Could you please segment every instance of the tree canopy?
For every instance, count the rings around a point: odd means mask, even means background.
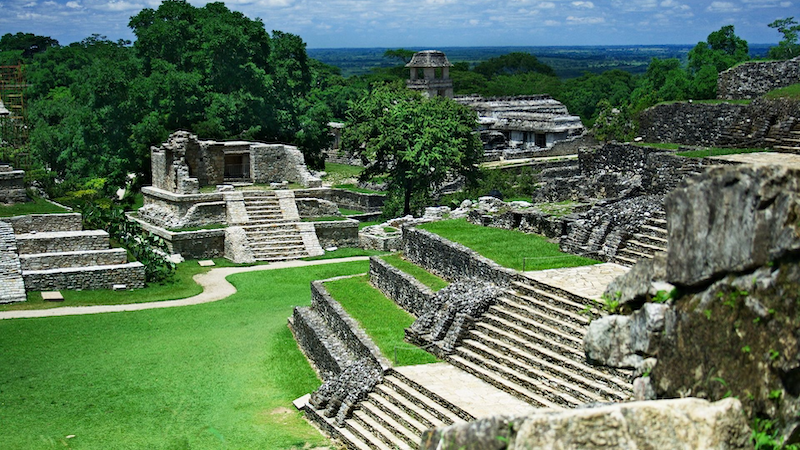
[[[416,202],[429,200],[435,188],[453,175],[460,175],[472,180],[477,172],[476,166],[483,154],[483,148],[474,130],[477,125],[475,112],[446,98],[424,98],[419,93],[405,89],[400,83],[380,86],[352,105],[343,135],[343,141],[346,148],[356,149],[357,153],[367,165],[361,178],[368,179],[387,177],[389,198],[385,207],[390,215],[395,212],[412,213]]]
[[[800,26],[792,17],[782,19],[778,19],[768,25],[769,27],[777,30],[783,37],[778,46],[770,48],[768,56],[775,59],[790,59],[800,55],[800,43],[798,43],[798,33],[800,33]]]

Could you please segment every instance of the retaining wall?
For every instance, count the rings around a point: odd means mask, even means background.
[[[0,221],[0,303],[7,303],[25,301],[26,299],[24,284],[21,274],[21,269],[19,261],[14,233],[12,227],[4,221]]]
[[[325,222],[312,222],[318,240],[321,247],[359,247],[359,222],[354,219],[344,220]]]
[[[403,226],[403,250],[405,257],[413,262],[451,282],[464,279],[473,278],[494,283],[500,286],[508,286],[517,277],[517,272],[511,269],[505,268],[472,250],[460,244],[449,241],[437,235],[421,229]]]
[[[54,253],[45,253],[20,256],[20,262],[22,270],[43,270],[60,268],[94,266],[127,264],[127,251],[122,248],[113,248],[103,250],[81,251]]]
[[[16,234],[22,234],[34,232],[51,232],[78,231],[82,230],[82,216],[78,213],[65,213],[61,214],[32,214],[21,216],[3,218],[3,220],[12,226]]]
[[[355,192],[343,189],[331,188],[318,188],[316,189],[304,189],[294,190],[295,198],[316,198],[330,201],[335,203],[340,207],[367,212],[374,212],[379,211],[383,206],[385,194],[372,194]]]
[[[382,292],[402,308],[415,316],[422,314],[434,295],[432,290],[420,282],[414,277],[404,272],[377,256],[371,256],[370,261],[370,270],[369,274],[371,284]]]
[[[326,379],[338,374],[346,367],[357,360],[366,359],[374,363],[385,372],[391,368],[390,363],[352,317],[330,295],[324,287],[324,282],[329,280],[311,282],[311,307],[296,307],[290,320],[291,327],[297,341],[306,355]],[[320,319],[325,324],[319,324]]]
[[[16,234],[18,254],[49,253],[109,249],[109,238],[108,233],[102,230],[88,230],[82,231],[53,232],[29,234]]]
[[[79,290],[110,289],[116,284],[124,284],[130,289],[145,288],[145,278],[144,267],[139,261],[122,265],[110,266],[100,266],[29,271],[22,273],[26,290],[31,291],[56,290]]]
[[[225,256],[225,228],[218,229],[178,232],[174,232],[151,224],[142,220],[135,216],[129,214],[128,218],[137,222],[147,231],[160,237],[164,240],[169,252],[173,254],[178,253],[182,255],[185,259],[211,259]]]
[[[557,217],[548,215],[538,211],[523,211],[513,210],[493,215],[487,214],[482,214],[478,211],[473,210],[468,214],[467,221],[474,224],[479,225],[512,230],[518,230],[527,233],[532,233],[541,235],[551,238],[556,238],[561,236],[566,233],[566,225],[569,220],[563,217]]]
[[[753,99],[775,89],[788,86],[800,82],[800,56],[790,60],[780,61],[747,62],[734,67],[720,73],[717,82],[717,97],[721,99]]]

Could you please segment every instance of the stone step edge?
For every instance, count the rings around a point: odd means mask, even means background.
[[[332,439],[338,440],[351,450],[385,450],[385,446],[378,447],[373,444],[371,445],[366,437],[358,435],[347,429],[340,429],[311,406],[307,404],[302,408],[306,417],[310,422],[314,424],[325,434]]]
[[[361,405],[368,403],[374,407],[380,409],[383,413],[392,417],[397,422],[401,424],[410,431],[415,432],[418,436],[427,429],[431,427],[410,414],[376,392],[371,392],[367,396],[365,400]]]
[[[364,429],[380,440],[390,448],[404,450],[411,450],[411,447],[398,436],[397,436],[377,421],[361,410],[355,410],[349,421],[357,423]]]
[[[586,327],[580,326],[548,315],[522,305],[513,308],[508,306],[505,302],[500,301],[490,307],[487,313],[498,314],[505,316],[510,316],[505,319],[510,322],[515,323],[521,326],[535,326],[543,322],[552,328],[554,327],[578,339],[582,339],[586,331]]]
[[[401,421],[396,420],[392,415],[387,414],[378,408],[375,411],[375,405],[367,402],[361,402],[356,413],[362,413],[368,416],[396,438],[404,442],[411,447],[417,445],[421,437],[421,433],[410,429],[404,425]],[[357,415],[354,412],[354,417]]]
[[[398,371],[391,369],[388,375],[390,375],[398,379],[407,385],[413,388],[446,409],[465,421],[469,422],[476,419],[474,416],[446,399],[426,388],[422,385],[407,377]]]
[[[507,301],[519,304],[533,309],[537,309],[552,317],[559,317],[566,321],[570,321],[584,326],[588,326],[590,319],[577,313],[562,308],[550,302],[534,297],[521,294],[516,294],[511,298],[504,296],[500,297]],[[575,308],[581,308],[581,311],[587,305],[575,305]]]

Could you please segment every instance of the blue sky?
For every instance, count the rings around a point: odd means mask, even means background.
[[[800,0],[471,0],[236,0],[225,3],[230,9],[240,11],[252,18],[261,18],[269,31],[276,29],[301,35],[310,48],[343,47],[436,47],[454,46],[694,44],[724,25],[733,24],[738,35],[751,43],[775,43],[781,38],[776,31],[766,26],[773,20],[790,16],[800,19]],[[0,0],[0,34],[22,31],[55,37],[62,45],[77,41],[96,33],[112,39],[134,39],[127,25],[130,17],[143,8],[156,8],[161,0]],[[190,1],[198,7],[206,2]]]

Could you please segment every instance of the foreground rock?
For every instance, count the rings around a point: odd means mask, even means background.
[[[611,450],[656,449],[712,449],[719,450],[752,449],[749,428],[738,399],[729,398],[712,404],[703,399],[681,399],[630,403],[575,410],[540,410],[525,417],[508,417],[500,416],[427,431],[422,436],[421,450],[455,450],[459,449],[478,450],[573,449]]]

